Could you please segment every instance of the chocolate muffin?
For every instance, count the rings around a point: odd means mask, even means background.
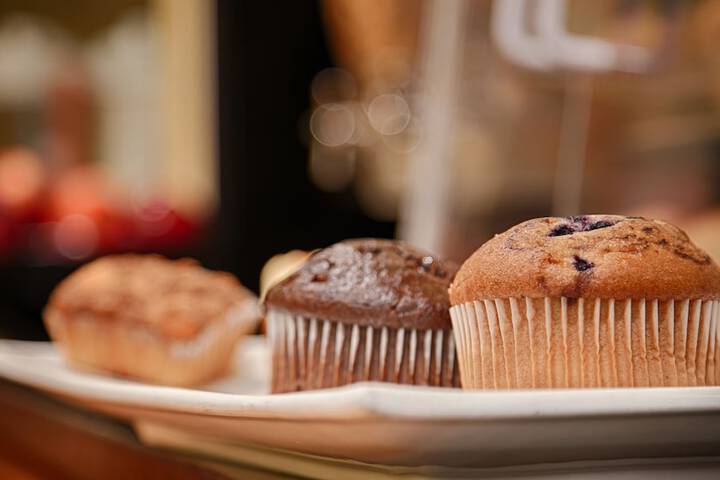
[[[454,344],[451,328],[447,290],[456,270],[455,266],[400,241],[369,239],[343,241],[313,254],[299,270],[269,290],[266,297],[268,335],[273,349],[273,392],[286,392],[331,387],[359,381],[380,381],[419,385],[458,386]]]
[[[707,254],[695,246],[681,229],[664,222],[642,218],[605,215],[590,215],[566,218],[543,218],[527,221],[493,238],[477,250],[461,267],[449,291],[463,388],[509,388],[620,387],[705,385],[720,385],[719,307],[720,291],[720,270]]]
[[[226,370],[239,336],[253,330],[259,317],[257,299],[230,274],[206,270],[190,259],[173,261],[154,255],[117,255],[98,259],[80,268],[59,284],[52,294],[44,313],[45,321],[50,335],[66,358],[74,365],[155,383],[184,386],[196,385],[215,378]]]

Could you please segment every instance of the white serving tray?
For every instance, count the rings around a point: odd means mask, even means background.
[[[150,442],[172,444],[166,432],[179,432],[227,447],[259,448],[393,466],[435,466],[455,468],[505,469],[509,466],[640,459],[697,458],[709,468],[706,457],[720,456],[720,387],[506,391],[464,392],[460,390],[368,383],[311,392],[267,396],[269,357],[263,337],[247,338],[238,349],[234,372],[226,379],[199,390],[152,386],[69,368],[50,343],[0,341],[0,376],[50,393],[87,408],[133,421],[139,433]]]

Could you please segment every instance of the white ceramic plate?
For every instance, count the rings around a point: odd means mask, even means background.
[[[458,390],[367,383],[320,391],[278,395],[266,395],[269,357],[263,338],[247,338],[238,349],[234,373],[225,380],[197,390],[146,385],[69,368],[49,343],[0,341],[0,376],[53,394],[86,407],[130,420],[142,430],[151,431],[154,424],[231,445],[251,445],[386,465],[436,465],[454,467],[500,467],[510,465],[612,459],[711,456],[720,454],[720,387],[462,392]]]

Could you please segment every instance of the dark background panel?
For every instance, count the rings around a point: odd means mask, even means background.
[[[248,287],[257,288],[259,270],[267,259],[276,253],[296,248],[314,249],[345,238],[364,236],[392,237],[395,224],[374,222],[359,209],[351,190],[333,194],[322,192],[313,186],[307,175],[307,148],[301,140],[299,121],[310,107],[309,91],[312,78],[322,69],[333,65],[324,36],[319,3],[307,0],[282,3],[281,7],[272,2],[218,0],[218,89],[219,141],[221,165],[221,204],[217,224],[207,244],[203,258],[213,267],[231,269]]]

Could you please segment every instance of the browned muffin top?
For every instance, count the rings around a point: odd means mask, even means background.
[[[147,325],[157,334],[171,338],[184,339],[194,337],[207,325],[224,317],[230,308],[244,301],[255,301],[254,296],[240,284],[231,274],[206,270],[192,259],[169,260],[160,256],[127,254],[102,257],[80,268],[60,283],[51,295],[47,308],[63,314],[69,320],[83,314],[105,320],[131,322]]]
[[[268,293],[265,302],[269,308],[280,308],[299,315],[375,327],[386,326],[395,328],[450,329],[449,306],[447,289],[457,268],[454,264],[443,261],[406,243],[399,241],[372,239],[358,239],[341,242],[313,254],[299,270],[272,288]]]
[[[480,299],[526,296],[535,297],[638,298],[720,298],[720,270],[707,254],[694,245],[682,230],[666,222],[642,218],[606,215],[589,215],[565,218],[542,218],[526,221],[491,239],[478,249],[461,267],[450,289],[450,298],[453,305]]]

